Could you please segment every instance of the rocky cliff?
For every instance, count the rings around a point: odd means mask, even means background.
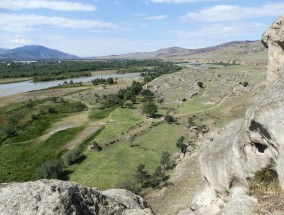
[[[240,215],[245,214],[253,214],[258,206],[257,199],[247,195],[247,190],[248,184],[254,173],[262,168],[269,168],[277,175],[282,189],[284,189],[284,118],[284,75],[282,70],[284,63],[284,15],[273,23],[271,27],[263,36],[263,43],[268,46],[269,63],[267,76],[267,80],[270,84],[263,94],[247,111],[245,117],[232,123],[224,130],[216,134],[213,140],[203,142],[200,151],[199,159],[202,175],[207,183],[207,187],[203,192],[196,196],[192,207],[187,210],[179,214],[236,214]]]
[[[105,215],[149,215],[153,214],[148,204],[140,197],[126,190],[111,190],[103,192],[80,185],[76,183],[67,182],[56,180],[38,180],[40,181],[22,183],[0,184],[0,215],[35,215],[39,214],[58,215],[76,215],[98,215],[96,214]]]
[[[268,31],[263,34],[262,38],[262,42],[264,46],[268,48],[268,64],[267,79],[268,83],[271,83],[278,78],[279,74],[283,71],[284,59],[284,17],[282,16],[277,19],[272,25]]]

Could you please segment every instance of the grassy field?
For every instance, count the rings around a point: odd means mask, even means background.
[[[11,144],[0,147],[0,182],[23,181],[36,180],[36,169],[40,167],[42,163],[48,160],[58,159],[66,150],[64,147],[64,145],[71,141],[77,133],[78,134],[84,127],[79,127],[77,128],[73,128],[58,132],[45,141],[40,143],[31,141],[29,142],[18,144]]]
[[[133,175],[135,170],[139,164],[144,164],[149,172],[153,172],[156,167],[160,165],[160,159],[163,151],[169,151],[172,155],[179,151],[175,144],[177,140],[181,135],[185,135],[184,129],[179,125],[162,124],[153,127],[147,132],[133,141],[132,144],[128,141],[120,141],[111,145],[104,147],[102,151],[98,152],[90,150],[86,152],[86,159],[80,164],[71,166],[68,170],[72,171],[70,178],[71,181],[75,181],[91,187],[97,187],[104,190],[104,189],[115,188],[122,182]],[[94,139],[99,142],[124,129],[117,129],[121,126],[118,124],[115,129],[113,125],[109,131],[107,127],[103,132]]]
[[[19,123],[30,119],[33,113],[48,106],[59,105],[57,113],[47,114],[42,118],[38,118],[15,137],[11,137],[0,149],[0,182],[9,181],[23,181],[35,179],[35,171],[45,160],[57,159],[68,150],[78,148],[82,151],[85,158],[78,163],[70,166],[65,169],[69,172],[68,179],[91,187],[97,187],[102,190],[119,187],[126,180],[132,177],[138,165],[143,163],[151,174],[159,166],[162,153],[168,151],[173,159],[177,160],[180,156],[180,151],[176,146],[176,142],[181,136],[185,136],[185,143],[191,142],[196,148],[199,142],[198,135],[207,138],[206,133],[189,128],[188,117],[194,117],[194,126],[207,126],[210,131],[225,125],[233,120],[244,116],[246,109],[264,89],[263,81],[265,77],[263,67],[236,65],[217,68],[184,69],[179,72],[162,76],[150,82],[147,86],[156,94],[154,100],[159,108],[157,118],[146,117],[141,111],[143,96],[139,94],[133,108],[122,108],[118,105],[104,109],[100,109],[101,105],[96,99],[107,98],[103,95],[115,94],[121,89],[131,85],[133,79],[125,80],[118,80],[118,84],[107,86],[106,88],[101,85],[93,86],[86,84],[83,88],[78,87],[47,90],[36,92],[29,93],[24,101],[28,102],[28,98],[46,99],[47,100],[34,106],[32,111],[24,115]],[[185,207],[192,198],[185,198],[193,193],[183,192],[189,188],[195,192],[201,181],[197,168],[197,162],[195,157],[194,160],[187,160],[185,165],[167,172],[171,176],[170,181],[175,184],[160,191],[148,189],[142,194],[152,203],[157,214],[172,214]],[[64,112],[65,107],[57,103],[53,104],[51,96],[55,93],[59,97],[72,103],[81,102],[87,106],[88,110],[78,112],[74,111]],[[10,105],[6,105],[0,109],[0,122],[6,122],[5,114],[7,110],[12,111],[20,104],[8,99]],[[163,121],[163,116],[168,113],[177,119],[176,123],[168,124]],[[102,147],[101,151],[91,150],[88,146],[94,141]],[[199,88],[197,84],[201,80],[205,88]],[[167,206],[167,202],[175,202],[175,207]],[[244,87],[241,82],[248,81],[248,86]],[[165,99],[161,104],[156,101],[160,98]],[[177,201],[179,196],[183,196],[183,201]],[[159,200],[163,199],[164,203]]]

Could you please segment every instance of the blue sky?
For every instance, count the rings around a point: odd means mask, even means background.
[[[25,45],[36,44],[42,45],[80,56],[98,56],[143,51],[152,51],[162,48],[177,46],[187,48],[198,48],[210,46],[236,40],[257,40],[276,18],[284,14],[284,1],[248,0],[133,0],[0,0],[0,47],[7,48],[13,48]]]

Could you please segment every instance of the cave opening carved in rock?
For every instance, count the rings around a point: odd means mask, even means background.
[[[265,151],[268,147],[269,146],[258,143],[254,143],[255,147],[257,148],[258,152],[262,153],[266,152]]]

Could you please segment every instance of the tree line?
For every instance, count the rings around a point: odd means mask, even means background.
[[[127,73],[136,72],[148,73],[150,71],[156,73],[152,68],[156,69],[157,68],[164,69],[173,65],[172,63],[156,60],[144,60],[140,61],[136,60],[107,60],[103,61],[41,61],[36,63],[30,64],[17,63],[13,62],[9,63],[0,63],[0,78],[5,79],[9,78],[32,77],[34,82],[43,81],[58,80],[83,76],[91,76],[91,71],[110,70],[118,70],[118,73],[122,71]]]

